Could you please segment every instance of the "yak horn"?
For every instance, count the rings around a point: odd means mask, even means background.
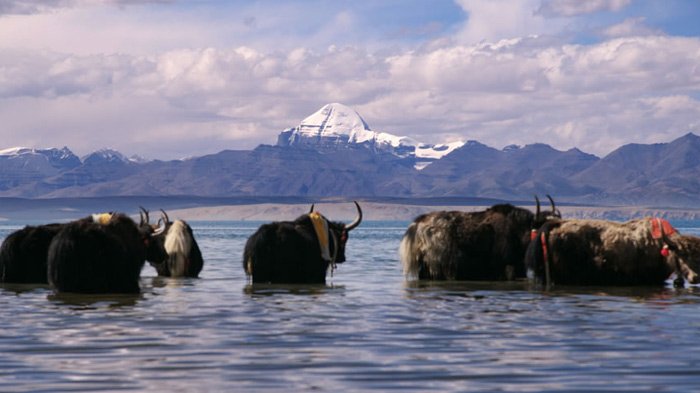
[[[139,214],[140,214],[140,226],[146,225],[148,224],[150,220],[148,211],[144,208],[141,206],[140,205],[140,210],[141,210]]]
[[[548,194],[546,195],[550,202],[552,211],[552,214],[556,216],[561,217],[561,213],[556,209],[555,204],[552,197]]]
[[[162,217],[164,220],[165,224],[169,224],[170,222],[169,218],[166,212],[162,209],[160,209],[161,213],[162,213]]]
[[[356,219],[351,223],[346,225],[345,228],[346,231],[350,231],[357,227],[361,223],[363,216],[362,210],[361,210],[360,206],[357,201],[353,201],[355,204],[357,209],[358,215]]]
[[[162,218],[158,220],[158,226],[153,232],[151,235],[152,236],[157,236],[165,232],[167,225],[163,218]]]
[[[311,214],[314,210],[314,208],[315,204],[312,204],[308,213],[309,214]]]

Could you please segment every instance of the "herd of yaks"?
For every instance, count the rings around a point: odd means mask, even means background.
[[[564,219],[549,194],[550,209],[543,211],[536,196],[536,212],[508,204],[498,204],[478,212],[438,211],[420,215],[408,227],[399,246],[400,259],[407,279],[425,280],[507,280],[528,279],[538,284],[611,285],[662,285],[675,274],[675,286],[700,283],[700,238],[681,234],[664,219],[650,218],[621,222],[598,220]],[[70,222],[25,227],[8,235],[0,248],[0,282],[48,284],[57,292],[100,293],[135,293],[140,291],[139,278],[146,261],[163,277],[198,277],[205,263],[190,226],[183,220],[171,221],[164,210],[155,225],[151,223],[148,210],[141,208],[139,224],[126,215],[118,213],[97,214]],[[363,214],[360,205],[354,201],[358,217],[350,224],[330,221],[312,208],[294,221],[280,221],[262,225],[246,241],[243,257],[243,268],[253,283],[325,283],[328,270],[345,261],[345,250],[349,232],[361,225]]]

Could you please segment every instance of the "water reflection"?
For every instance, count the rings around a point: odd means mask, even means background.
[[[114,309],[122,307],[129,307],[134,306],[140,301],[144,299],[143,294],[93,294],[71,293],[50,293],[47,297],[53,304],[69,306],[76,310],[87,310]]]
[[[345,290],[345,286],[341,285],[309,284],[275,284],[249,283],[243,287],[243,291],[246,295],[257,296],[291,295],[319,295],[328,293],[332,291],[340,291]]]
[[[142,273],[140,296],[54,295],[47,286],[0,286],[0,391],[109,391],[142,392],[183,391],[423,391],[609,391],[694,392],[698,381],[700,352],[696,345],[700,322],[698,287],[675,289],[670,285],[660,288],[554,287],[546,291],[530,287],[526,282],[407,282],[402,275],[396,249],[405,225],[374,223],[359,227],[348,242],[348,259],[324,285],[265,285],[249,283],[240,262],[245,239],[258,227],[247,223],[192,223],[207,264],[199,279],[158,278],[148,265]]]
[[[9,283],[0,283],[0,294],[7,294],[14,293],[15,295],[19,295],[24,293],[37,291],[41,291],[49,289],[49,284],[31,284]]]

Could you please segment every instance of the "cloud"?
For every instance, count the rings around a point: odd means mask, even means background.
[[[700,132],[697,118],[700,83],[700,39],[668,36],[647,27],[644,17],[632,17],[600,31],[601,42],[577,45],[567,43],[562,32],[570,28],[572,16],[623,9],[629,1],[561,2],[533,0],[458,0],[467,20],[460,26],[453,24],[449,35],[439,35],[449,24],[426,19],[380,27],[374,2],[339,8],[335,2],[314,2],[315,7],[299,7],[285,1],[276,3],[275,14],[255,2],[224,12],[213,17],[209,7],[131,7],[159,1],[56,0],[3,2],[0,13],[28,14],[0,18],[0,109],[2,145],[69,146],[82,154],[104,146],[147,157],[174,158],[215,152],[225,148],[250,149],[260,143],[274,143],[277,134],[329,102],[342,102],[360,111],[372,128],[435,143],[473,138],[493,146],[547,142],[559,148],[577,147],[601,155],[624,143],[665,141],[690,131]],[[416,43],[396,40],[424,35],[436,38]],[[128,8],[127,12],[115,11],[114,5]],[[384,11],[401,9],[392,3]],[[312,20],[319,23],[291,23]]]
[[[555,22],[547,21],[540,15],[534,13],[540,0],[456,0],[469,17],[461,30],[455,35],[455,39],[461,43],[472,44],[483,42],[496,42],[502,39],[506,39],[544,34],[562,28]]]
[[[652,28],[645,25],[646,17],[638,17],[634,18],[629,18],[618,24],[610,26],[602,30],[602,34],[604,37],[611,38],[647,35],[664,35],[661,30]]]
[[[59,8],[69,6],[73,4],[75,0],[6,0],[0,3],[0,15],[25,15],[45,12]]]
[[[630,141],[657,142],[692,131],[700,132],[698,121],[700,82],[700,40],[694,38],[640,36],[614,39],[591,45],[560,45],[534,37],[471,45],[447,45],[380,55],[355,46],[332,47],[320,52],[301,47],[290,51],[263,52],[248,47],[175,50],[155,56],[117,55],[78,55],[41,51],[0,50],[0,116],[3,120],[3,145],[67,145],[81,153],[105,146],[148,157],[172,158],[209,153],[228,148],[251,148],[260,143],[274,143],[278,133],[329,102],[342,102],[356,108],[375,130],[410,136],[428,142],[446,142],[458,139],[476,139],[496,147],[545,141],[561,149],[576,147],[600,155]]]
[[[144,4],[157,3],[164,4],[173,2],[175,0],[3,0],[0,4],[0,16],[5,15],[27,15],[53,12],[61,9],[94,5],[106,5],[123,6]]]
[[[535,13],[549,18],[554,17],[570,17],[606,11],[620,11],[631,3],[631,0],[587,0],[583,1],[579,0],[542,0],[542,3]]]

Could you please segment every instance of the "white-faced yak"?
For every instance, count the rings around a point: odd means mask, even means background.
[[[682,286],[684,279],[693,284],[700,282],[700,238],[680,235],[666,220],[655,218],[647,218],[629,221],[624,223],[599,220],[562,220],[550,222],[542,226],[528,248],[526,262],[529,277],[538,283],[546,285],[557,284],[586,285],[663,285],[672,274],[676,272],[675,286]]]
[[[167,214],[161,210],[162,214],[160,229],[151,239],[151,252],[149,252],[148,261],[156,270],[159,276],[172,277],[197,277],[203,268],[204,262],[200,249],[194,237],[192,229],[185,221],[177,220],[171,222]]]
[[[536,213],[508,204],[499,204],[478,212],[444,211],[433,212],[419,216],[409,226],[401,242],[399,252],[405,275],[410,278],[434,280],[509,280],[525,277],[524,257],[533,231],[549,219],[561,216],[550,196],[551,211],[541,212],[539,200],[536,196]]]
[[[294,221],[275,222],[262,225],[246,242],[243,258],[243,267],[248,276],[252,277],[253,283],[325,283],[328,267],[346,261],[345,248],[349,232],[358,226],[362,220],[362,211],[358,203],[354,202],[358,213],[357,218],[350,224],[329,221],[325,217],[311,209],[310,213],[302,215]]]
[[[48,281],[57,292],[102,293],[136,293],[140,292],[139,279],[141,270],[145,262],[147,247],[152,231],[150,226],[139,226],[129,217],[123,214],[107,213],[65,224],[53,239],[48,251]]]

